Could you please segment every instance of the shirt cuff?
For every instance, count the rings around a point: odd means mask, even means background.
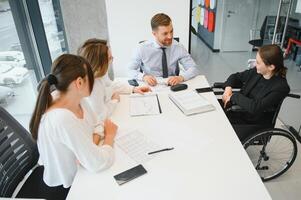
[[[134,86],[130,86],[128,89],[127,95],[128,94],[134,93]]]
[[[183,82],[189,80],[190,76],[189,78],[188,75],[182,74],[178,75],[181,76],[184,78]]]
[[[143,73],[138,73],[137,78],[137,80],[142,81],[143,81],[143,78],[145,74]]]
[[[104,129],[103,125],[99,124],[95,126],[97,127],[94,128],[94,133],[99,135],[100,136],[104,136]]]
[[[103,148],[108,150],[109,151],[114,151],[113,147],[109,145],[105,144],[101,146],[103,147]]]
[[[118,102],[118,100],[116,99],[112,99],[110,102],[113,104],[117,104]]]

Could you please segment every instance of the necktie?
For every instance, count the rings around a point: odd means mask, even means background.
[[[161,47],[162,51],[163,51],[162,54],[162,66],[163,78],[167,78],[168,76],[168,72],[167,61],[165,49],[167,48]]]

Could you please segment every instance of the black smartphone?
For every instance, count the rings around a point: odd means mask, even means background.
[[[139,85],[136,79],[131,79],[133,80],[128,80],[128,83],[131,85],[136,87],[139,86]]]
[[[207,87],[203,88],[196,88],[195,90],[199,93],[209,92],[213,92],[213,89],[210,87]]]
[[[147,172],[144,167],[141,164],[125,171],[114,176],[114,178],[119,185],[121,185],[140,176],[147,173]]]

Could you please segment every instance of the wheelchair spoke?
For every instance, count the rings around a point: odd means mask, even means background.
[[[279,129],[273,129],[257,135],[256,134],[245,142],[244,146],[248,155],[250,159],[257,171],[264,181],[272,179],[282,174],[291,166],[295,159],[297,149],[296,142],[293,137],[289,135],[286,131]]]

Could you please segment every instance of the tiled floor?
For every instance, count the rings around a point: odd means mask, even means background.
[[[202,74],[206,75],[209,82],[211,84],[217,81],[223,81],[232,73],[246,69],[248,58],[254,58],[256,53],[246,52],[242,52],[212,53],[206,45],[199,39],[196,36],[192,35],[191,54],[198,65]],[[265,183],[266,187],[270,193],[273,200],[297,200],[301,199],[301,160],[298,154],[295,162],[288,172],[273,180]],[[301,100],[291,99],[286,99],[279,115],[279,119],[285,123],[291,125],[297,129],[298,129],[301,123]],[[288,69],[287,78],[292,92],[301,94],[301,73],[298,68],[292,60],[286,60],[285,64]],[[299,149],[301,149],[301,145],[298,144]],[[249,192],[252,192],[251,187]],[[280,122],[278,126],[281,126]]]

